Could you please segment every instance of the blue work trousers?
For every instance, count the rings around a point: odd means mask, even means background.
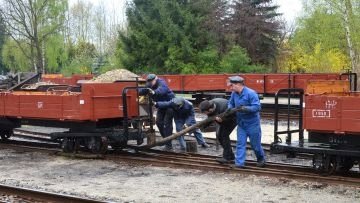
[[[156,120],[156,124],[162,137],[165,138],[171,135],[173,130],[173,122],[172,124],[173,118],[173,109],[171,108],[168,108],[164,109],[158,109],[157,111]],[[171,141],[170,141],[165,144],[165,145],[170,148],[172,147],[172,145]]]
[[[183,126],[186,124],[187,126],[191,126],[197,123],[194,116],[190,116],[186,118],[175,118],[176,131],[179,132],[182,130],[183,130]],[[198,127],[196,130],[192,132],[194,135],[199,145],[201,145],[205,144],[205,141],[202,134],[201,130]],[[181,149],[184,150],[186,149],[186,143],[184,137],[184,136],[177,137],[180,144]]]
[[[258,162],[264,160],[265,158],[264,152],[261,143],[261,130],[260,123],[256,122],[251,124],[245,125],[241,123],[239,124],[238,122],[237,135],[237,141],[236,152],[235,165],[238,166],[243,166],[245,165],[246,153],[247,137],[249,137],[251,146],[255,153]]]

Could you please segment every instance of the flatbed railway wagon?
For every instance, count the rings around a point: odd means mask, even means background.
[[[51,134],[51,138],[62,141],[62,147],[65,152],[72,152],[81,146],[93,152],[101,152],[106,150],[109,144],[115,148],[125,146],[129,140],[136,140],[137,144],[141,144],[146,136],[153,133],[152,124],[153,120],[152,115],[152,109],[149,104],[151,100],[144,104],[139,104],[138,93],[138,81],[118,81],[113,83],[84,83],[80,86],[66,85],[49,85],[39,86],[28,84],[22,86],[18,86],[15,90],[0,92],[0,135],[2,140],[5,140],[13,134],[13,129],[25,125],[68,128],[69,130],[65,132]],[[149,125],[148,129],[145,124]]]
[[[300,153],[313,154],[313,167],[320,172],[331,173],[338,171],[348,171],[356,164],[360,164],[360,92],[356,92],[350,91],[349,83],[345,81],[313,81],[308,83],[305,93],[302,89],[283,89],[277,93],[290,93],[302,95],[300,101],[298,108],[300,116],[298,129],[289,127],[289,119],[287,130],[280,130],[278,127],[278,116],[275,112],[274,142],[271,147],[273,153],[286,153],[294,155]],[[308,131],[308,138],[304,140],[304,130]],[[298,139],[293,141],[295,132],[299,135]],[[275,104],[277,104],[278,97],[275,97]]]

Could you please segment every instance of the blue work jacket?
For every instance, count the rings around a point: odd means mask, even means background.
[[[147,88],[150,88],[155,91],[155,94],[152,96],[152,100],[156,102],[163,101],[169,101],[176,96],[174,94],[163,79],[158,78],[155,85],[153,86],[147,85]],[[148,93],[148,90],[144,88],[139,91],[139,95],[144,95]]]
[[[261,109],[261,105],[257,93],[253,90],[245,86],[242,91],[241,93],[232,92],[231,96],[228,103],[228,108],[236,108],[241,106],[245,106],[246,110],[246,111],[237,112],[236,114],[237,120],[238,125],[245,126],[251,124],[260,124],[260,116],[259,112]]]
[[[174,110],[174,119],[176,123],[176,120],[180,120],[184,119],[185,120],[191,116],[194,116],[194,109],[192,103],[186,100],[185,101],[182,107],[178,108],[174,102],[172,101],[174,100],[171,100],[167,102],[157,102],[155,106],[160,109],[173,108]]]

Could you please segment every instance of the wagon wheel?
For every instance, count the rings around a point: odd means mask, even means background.
[[[325,171],[326,175],[330,175],[336,172],[338,163],[337,162],[336,157],[331,156],[327,156],[325,160],[325,168],[324,173]]]
[[[339,172],[343,172],[344,173],[349,171],[354,165],[354,161],[348,158],[346,158],[343,160],[342,161],[338,168]]]
[[[63,149],[63,152],[67,153],[71,153],[75,151],[75,140],[72,138],[64,138],[62,142],[61,148]]]
[[[93,153],[105,153],[107,151],[108,145],[108,140],[107,138],[103,136],[104,137],[91,137],[87,139],[89,139],[87,143],[87,148]]]
[[[2,133],[0,135],[1,135],[1,139],[4,141],[8,140],[8,138],[10,138],[13,134],[13,130],[5,130],[0,132]]]

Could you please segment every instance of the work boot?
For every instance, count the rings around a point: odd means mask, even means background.
[[[220,158],[216,158],[216,161],[221,164],[230,164],[231,162],[231,160],[228,160],[222,157]]]
[[[258,166],[256,167],[261,167],[261,168],[265,167],[266,163],[264,159],[259,161],[258,161],[256,165]]]
[[[244,169],[246,167],[242,165],[234,165],[232,166],[231,167],[231,168]]]
[[[211,146],[206,143],[205,143],[201,145],[203,149],[204,148],[209,148]]]

